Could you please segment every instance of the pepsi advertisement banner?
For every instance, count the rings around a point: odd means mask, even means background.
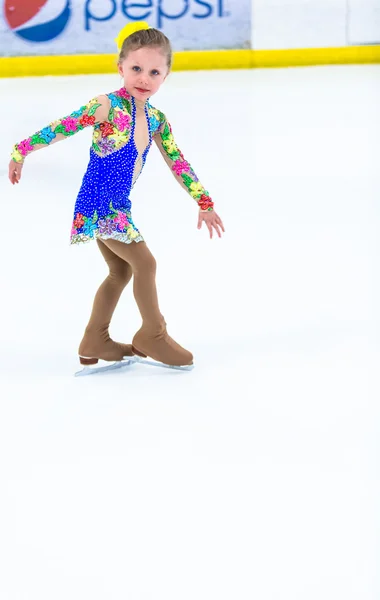
[[[175,50],[193,50],[251,48],[251,0],[0,0],[3,5],[0,23],[0,56],[56,55],[69,54],[107,54],[116,53],[116,46],[114,40],[118,32],[128,21],[146,20],[150,26],[159,28],[169,37]]]

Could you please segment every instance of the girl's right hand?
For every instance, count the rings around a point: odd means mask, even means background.
[[[9,164],[9,179],[13,186],[15,183],[19,183],[21,177],[21,173],[23,165],[22,163],[18,163],[16,162],[12,159]]]

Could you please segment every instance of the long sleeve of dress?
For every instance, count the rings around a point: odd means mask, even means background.
[[[176,179],[183,189],[185,189],[196,202],[202,211],[212,211],[214,204],[209,195],[209,193],[204,187],[199,180],[191,166],[185,159],[181,151],[175,141],[170,124],[163,113],[156,111],[160,121],[160,125],[153,137],[165,161]]]
[[[13,160],[18,163],[23,163],[26,157],[33,152],[57,142],[68,138],[87,127],[92,126],[107,119],[109,108],[109,102],[106,96],[99,96],[99,99],[95,98],[78,110],[73,112],[69,115],[59,119],[51,123],[29,137],[14,145],[11,155]]]

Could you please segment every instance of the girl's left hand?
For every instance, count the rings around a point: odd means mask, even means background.
[[[199,211],[198,225],[198,229],[202,229],[201,228],[204,221],[210,233],[210,238],[214,237],[213,236],[213,228],[215,229],[219,237],[221,237],[220,228],[224,233],[225,231],[223,224],[220,218],[214,210],[205,212]]]

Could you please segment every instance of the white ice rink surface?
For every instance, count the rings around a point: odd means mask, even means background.
[[[223,239],[209,240],[205,230],[198,232],[196,204],[178,186],[155,147],[132,195],[134,219],[156,257],[161,308],[172,336],[194,352],[196,367],[190,374],[136,366],[127,371],[76,379],[77,350],[96,290],[107,272],[95,243],[71,248],[69,238],[74,202],[88,159],[90,129],[27,159],[20,185],[13,188],[6,179],[11,145],[98,95],[121,87],[117,76],[0,80],[1,135],[0,191],[3,219],[1,228],[0,461],[0,600],[379,600],[380,588],[376,572],[380,558],[379,362],[380,358],[379,294],[379,208],[380,67],[361,66],[255,71],[174,73],[152,102],[167,114],[179,145],[213,198],[227,230]],[[129,286],[122,297],[110,331],[116,340],[128,342],[141,323]]]

